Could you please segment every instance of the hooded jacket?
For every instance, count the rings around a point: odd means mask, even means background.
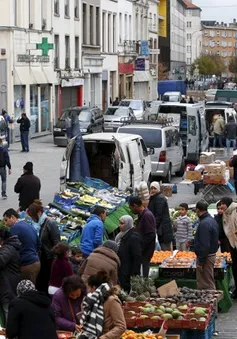
[[[51,307],[51,300],[46,296],[42,293],[37,291],[29,291],[18,297],[13,300],[10,304],[9,308],[9,312],[6,330],[6,334],[8,339],[18,338],[19,339],[40,339],[44,338],[57,339],[55,320],[53,311]]]
[[[112,285],[116,285],[118,282],[118,269],[120,265],[120,260],[118,256],[114,251],[109,248],[104,247],[100,246],[92,252],[82,265],[79,271],[79,274],[82,275],[82,279],[86,284],[88,279],[91,275],[93,275],[102,270],[105,270],[109,277],[112,284]]]
[[[161,193],[158,193],[150,197],[148,208],[153,214],[156,220],[156,225],[159,242],[162,243],[166,244],[170,243],[173,239],[173,234],[172,225],[169,212],[169,209],[166,197]]]
[[[19,193],[19,205],[21,210],[26,210],[29,206],[31,204],[36,200],[39,199],[40,195],[41,183],[39,178],[32,173],[25,172],[20,178],[19,178],[14,188],[15,193]]]
[[[99,216],[93,214],[90,217],[87,221],[87,223],[83,228],[80,245],[80,248],[83,254],[88,255],[96,248],[101,245],[102,245],[104,230],[104,225],[102,221]]]
[[[229,139],[236,139],[237,133],[237,125],[235,121],[231,119],[225,126],[224,133],[226,138]]]
[[[214,124],[214,133],[219,135],[223,135],[224,133],[225,125],[224,118],[221,116],[219,117],[218,118]]]
[[[10,301],[15,297],[16,293],[16,288],[20,280],[20,256],[19,252],[21,247],[21,243],[16,235],[13,235],[5,241],[4,245],[0,249],[0,301]]]
[[[237,248],[237,203],[235,203],[233,202],[224,213],[223,216],[223,225],[224,231],[227,237],[232,248]]]

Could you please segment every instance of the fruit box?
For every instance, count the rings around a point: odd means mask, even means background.
[[[224,176],[220,175],[204,175],[203,178],[204,185],[205,184],[222,185],[226,184],[225,183],[225,179]]]
[[[199,171],[186,171],[186,180],[195,181],[201,180],[201,172]]]
[[[200,321],[201,316],[189,314],[188,313],[183,321],[183,329],[192,329],[205,330],[207,327],[209,323],[210,319],[210,314],[207,316],[206,321]]]
[[[200,164],[209,164],[214,162],[215,160],[215,152],[203,152],[202,154],[201,152],[200,159]]]

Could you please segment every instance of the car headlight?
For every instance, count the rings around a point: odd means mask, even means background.
[[[87,129],[82,129],[80,130],[82,133],[86,133],[87,131]]]

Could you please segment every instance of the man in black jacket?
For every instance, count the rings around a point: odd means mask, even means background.
[[[21,137],[22,151],[20,152],[29,152],[29,135],[30,125],[31,127],[30,121],[27,116],[26,113],[22,113],[21,118],[18,119],[17,122],[18,123],[20,124],[20,131]]]
[[[36,200],[39,199],[40,191],[41,187],[41,183],[39,178],[33,174],[33,163],[31,162],[27,162],[23,168],[24,173],[23,174],[18,180],[16,184],[14,189],[15,193],[19,193],[19,206],[21,211],[25,211],[29,206],[31,204]]]
[[[233,148],[235,149],[236,145],[237,127],[237,125],[235,121],[233,116],[230,116],[228,120],[228,123],[225,125],[224,134],[226,138],[227,153],[228,152],[230,151],[231,143],[233,144]]]
[[[3,143],[1,138],[0,140],[0,175],[2,182],[2,197],[3,199],[7,199],[6,190],[6,184],[7,178],[6,165],[8,168],[8,172],[9,176],[11,173],[11,166],[9,154],[7,149],[3,147]]]
[[[217,209],[217,213],[214,217],[214,218],[218,225],[219,235],[219,241],[222,253],[225,252],[230,252],[230,246],[229,241],[224,231],[223,224],[223,214],[222,203],[220,200],[216,205]]]
[[[152,182],[150,186],[150,200],[148,205],[148,209],[152,212],[156,220],[156,229],[158,237],[159,242],[162,250],[171,250],[171,246],[173,238],[173,232],[172,225],[170,217],[168,203],[166,198],[160,191],[160,186],[158,182]]]
[[[214,268],[216,257],[216,253],[218,249],[218,226],[216,222],[207,211],[208,209],[208,204],[204,201],[199,201],[196,205],[196,212],[199,219],[199,224],[195,235],[194,244],[194,250],[196,254],[197,258],[196,278],[197,280],[197,288],[201,290],[207,289],[208,290],[215,290]]]

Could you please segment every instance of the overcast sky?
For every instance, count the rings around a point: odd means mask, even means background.
[[[196,5],[202,8],[202,20],[214,20],[222,22],[223,21],[227,23],[232,22],[235,17],[237,20],[237,0],[193,0],[192,2]]]

